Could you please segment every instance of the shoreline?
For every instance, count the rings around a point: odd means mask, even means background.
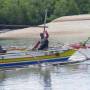
[[[73,42],[73,37],[77,39],[77,37],[81,37],[79,38],[82,39],[84,38],[85,39],[89,37],[90,35],[90,20],[74,21],[66,21],[65,23],[65,21],[63,22],[56,22],[56,20],[58,21],[60,19],[62,20],[63,17],[63,19],[66,18],[66,20],[67,20],[68,17],[70,18],[69,19],[73,17],[73,19],[80,18],[80,15],[78,16],[77,14],[77,17],[75,16],[61,17],[61,18],[57,19],[54,21],[54,20],[51,22],[46,24],[46,26],[49,28],[46,28],[46,29],[50,35],[50,38],[56,37],[54,38],[61,36],[61,38],[66,39],[66,40],[71,38]],[[27,38],[39,38],[39,35],[42,31],[43,33],[43,26],[41,25],[38,26],[40,27],[31,27],[20,29],[9,31],[4,33],[0,33],[0,39],[18,39],[22,38],[20,39]],[[89,18],[90,15],[86,15],[86,17],[82,19]],[[84,15],[81,15],[82,18],[83,16]]]

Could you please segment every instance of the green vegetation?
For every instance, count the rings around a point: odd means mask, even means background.
[[[48,22],[54,19],[59,17],[68,15],[81,14],[88,14],[90,11],[90,0],[0,0],[0,24],[9,24],[24,25],[38,25],[43,23],[44,19],[45,9],[49,10],[48,11],[47,22]]]

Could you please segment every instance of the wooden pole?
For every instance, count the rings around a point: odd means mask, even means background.
[[[45,14],[44,25],[44,32],[46,28],[46,24],[47,16],[47,9],[45,9]]]

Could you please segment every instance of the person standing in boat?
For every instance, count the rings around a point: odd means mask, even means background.
[[[45,29],[42,34],[41,32],[40,34],[41,40],[37,42],[38,43],[34,46],[33,50],[37,49],[38,47],[38,50],[44,50],[48,49],[49,43],[48,39],[49,35],[47,31]]]

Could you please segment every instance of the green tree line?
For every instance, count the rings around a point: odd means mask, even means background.
[[[48,22],[54,19],[62,16],[73,15],[84,14],[88,14],[90,11],[90,0],[0,0],[0,24],[12,24],[16,25],[14,24],[21,25],[38,25],[43,23],[44,21],[45,9],[47,9],[48,10],[47,21]]]

